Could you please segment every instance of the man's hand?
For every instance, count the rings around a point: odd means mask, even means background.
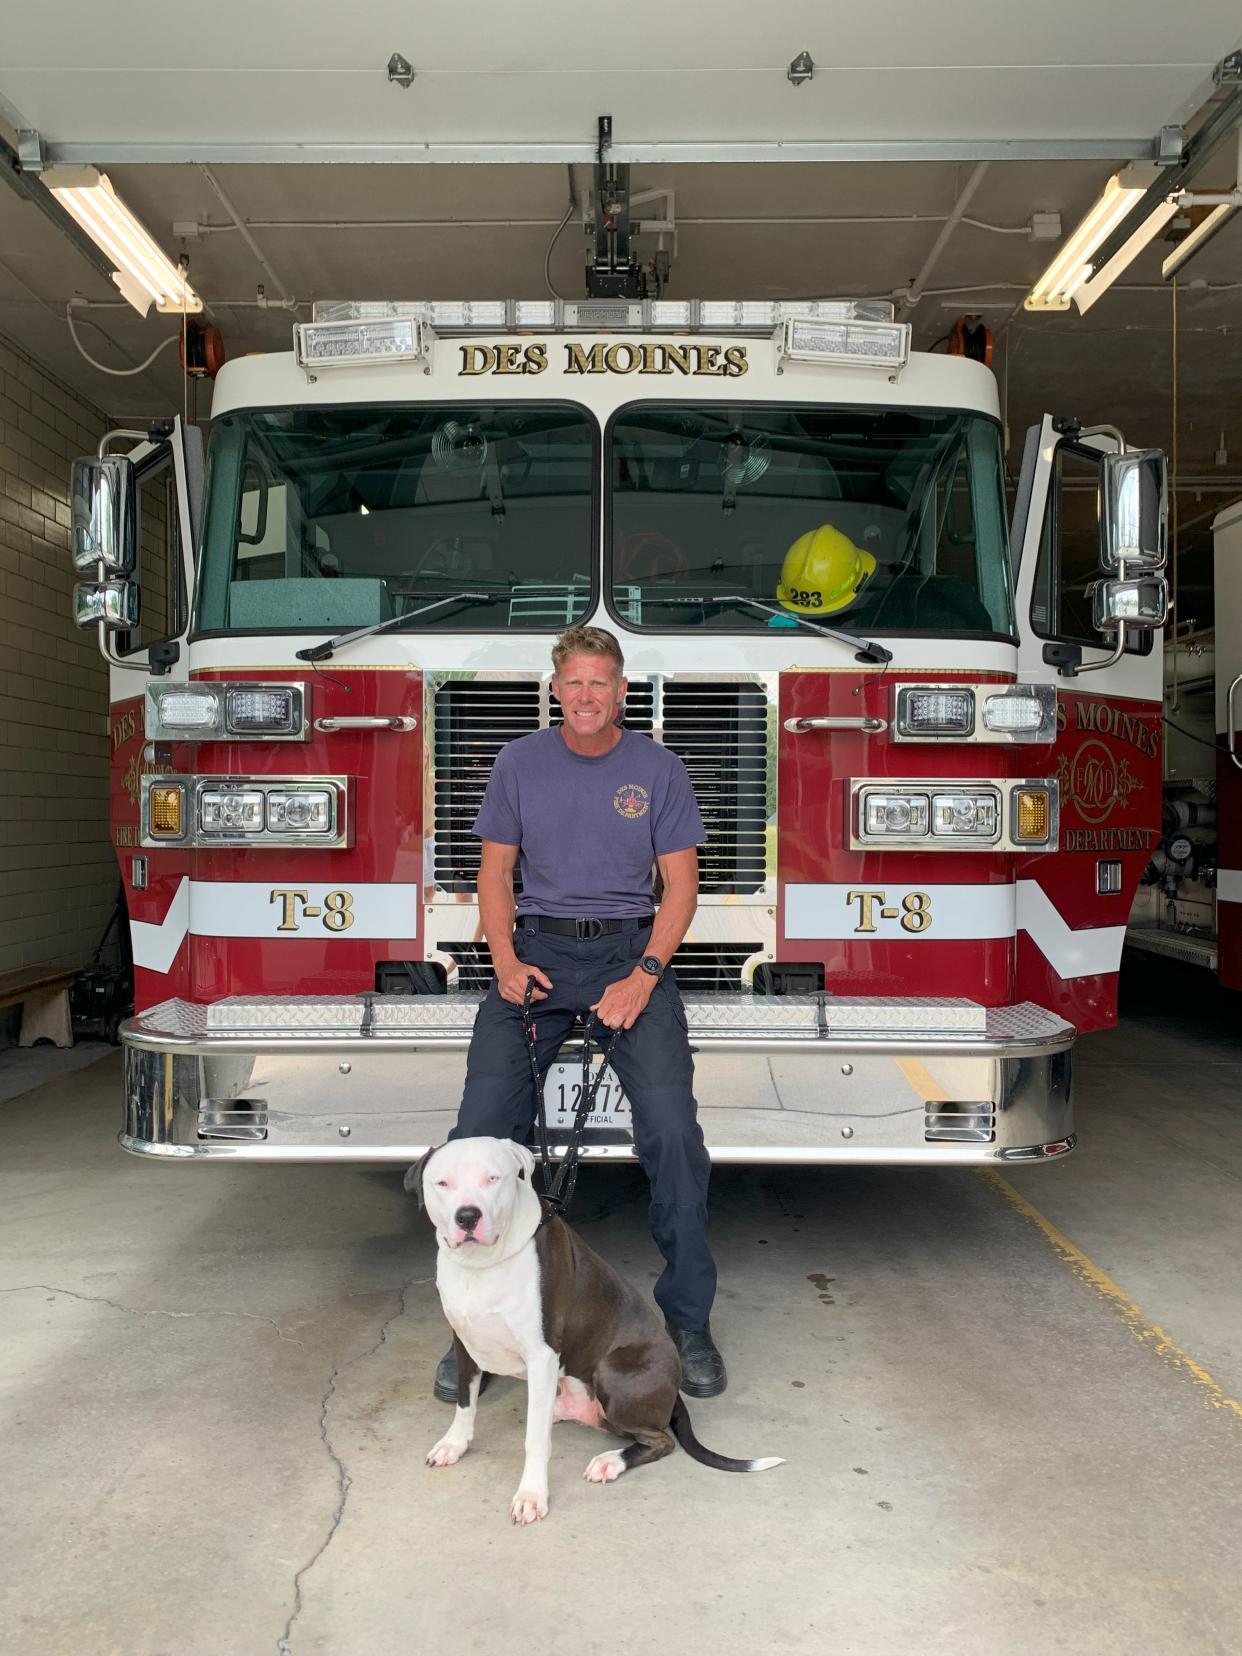
[[[655,977],[639,968],[634,969],[629,976],[608,986],[600,1000],[591,1007],[598,1020],[611,1029],[630,1029],[645,1009],[658,981]]]
[[[501,999],[521,1007],[524,1003],[528,979],[533,977],[538,985],[532,994],[532,1002],[536,1003],[547,998],[547,991],[552,990],[553,984],[543,971],[533,965],[529,965],[515,958],[511,964],[498,969],[496,975]]]

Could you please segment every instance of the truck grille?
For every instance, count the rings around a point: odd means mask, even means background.
[[[762,952],[763,946],[758,940],[726,943],[684,943],[674,956],[672,962],[679,989],[686,994],[725,993],[735,994],[747,987],[742,980],[742,968],[748,959]],[[458,967],[458,990],[465,993],[484,993],[489,987],[493,976],[490,952],[486,944],[472,941],[444,941],[438,944],[439,950],[453,959]]]
[[[744,895],[764,889],[769,782],[768,705],[764,689],[754,682],[666,680],[662,688],[662,730],[657,737],[685,763],[708,831],[708,844],[701,850],[700,889],[703,894]],[[496,755],[509,740],[562,720],[559,704],[537,679],[462,679],[443,682],[434,692],[434,884],[447,893],[473,893],[481,849],[471,832]],[[649,680],[630,680],[625,707],[626,725],[639,733],[656,735],[656,684]]]
[[[517,737],[541,728],[540,682],[496,679],[448,681],[439,687],[434,696],[435,832],[434,882],[445,892],[473,893],[480,860],[480,843],[471,833],[495,759],[501,747]]]
[[[665,683],[663,699],[663,741],[685,763],[708,833],[707,845],[700,852],[700,892],[707,894],[752,894],[762,889],[765,881],[768,777],[767,698],[762,686],[746,682],[672,681]]]

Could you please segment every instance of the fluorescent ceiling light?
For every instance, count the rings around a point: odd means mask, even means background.
[[[1092,257],[1125,220],[1161,170],[1153,164],[1136,164],[1113,176],[1098,199],[1032,289],[1023,304],[1027,310],[1066,311],[1073,301],[1084,314],[1176,213],[1176,200],[1158,203],[1104,268],[1096,272]]]
[[[1167,280],[1173,276],[1223,228],[1242,203],[1236,202],[1224,202],[1219,204],[1185,237],[1174,248],[1162,263],[1162,276]]]
[[[107,176],[93,167],[51,167],[40,178],[60,204],[114,263],[113,280],[126,300],[145,317],[153,303],[163,313],[197,313],[204,309],[200,298],[190,286],[181,268],[170,261],[114,190]]]

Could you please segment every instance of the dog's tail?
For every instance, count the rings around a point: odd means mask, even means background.
[[[688,1412],[680,1396],[678,1396],[671,1416],[670,1427],[682,1449],[700,1463],[719,1470],[738,1473],[756,1472],[772,1468],[785,1463],[782,1457],[738,1459],[723,1456],[707,1449],[698,1441],[692,1429]]]

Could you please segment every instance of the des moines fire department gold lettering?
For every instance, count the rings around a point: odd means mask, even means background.
[[[320,919],[325,928],[334,932],[343,932],[354,924],[353,894],[344,890],[329,891],[326,895],[322,906],[309,904],[307,888],[276,888],[270,892],[269,903],[281,903],[281,918],[276,928],[279,932],[296,932],[301,930],[301,919]]]
[[[565,342],[564,372],[576,375],[613,374],[644,374],[725,377],[740,377],[748,372],[747,348],[741,344],[728,346],[658,342],[623,342],[607,345],[601,341],[588,347],[576,342]],[[461,376],[541,374],[549,367],[548,346],[544,343],[494,345],[473,343],[461,346]]]

